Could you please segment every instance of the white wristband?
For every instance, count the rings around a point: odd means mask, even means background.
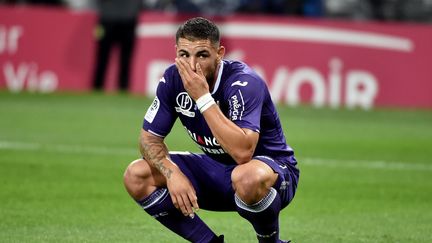
[[[200,111],[202,113],[206,110],[212,105],[216,103],[215,102],[213,98],[210,93],[207,93],[205,94],[196,100],[196,103],[197,107]]]
[[[199,109],[201,113],[202,113],[209,108],[214,104],[216,104],[214,100],[212,98],[212,100]]]

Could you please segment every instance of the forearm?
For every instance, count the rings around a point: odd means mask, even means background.
[[[169,160],[169,155],[168,150],[162,138],[153,135],[143,130],[142,130],[140,138],[140,151],[143,157],[149,164],[151,166],[157,169],[164,176],[168,179],[170,178],[176,166],[176,165]]]
[[[219,143],[226,152],[231,155],[238,164],[242,164],[250,161],[253,155],[259,135],[249,130],[247,131],[239,127],[226,117],[222,112],[217,105],[213,105],[203,112],[204,117],[213,134]]]
[[[151,166],[157,169],[166,179],[166,186],[168,189],[172,202],[176,208],[180,210],[185,216],[194,217],[194,210],[198,210],[199,207],[195,190],[192,184],[186,176],[184,175],[176,164],[170,160],[168,150],[162,138],[161,138],[143,130],[142,130],[140,138],[140,150],[143,157],[148,163]]]

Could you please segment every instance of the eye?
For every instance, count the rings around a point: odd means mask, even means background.
[[[187,52],[179,52],[178,55],[178,57],[185,58],[189,57],[189,56]]]
[[[209,57],[209,55],[207,54],[199,54],[198,57],[202,59]]]

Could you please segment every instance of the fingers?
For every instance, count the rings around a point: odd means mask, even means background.
[[[183,80],[186,81],[192,80],[194,78],[201,77],[205,77],[201,67],[199,63],[196,63],[195,66],[195,70],[193,70],[189,63],[184,60],[180,58],[175,58],[175,63],[178,70]]]
[[[180,75],[182,78],[182,80],[189,80],[188,65],[184,61],[179,58],[176,58],[175,61],[175,63]]]
[[[196,66],[197,74],[201,76],[204,76],[204,74],[201,68],[201,65],[198,63],[196,63]]]
[[[188,216],[192,218],[194,217],[194,213],[192,207],[192,205],[187,195],[183,195],[182,197],[184,205],[183,208],[181,208],[182,213],[186,216]]]
[[[195,192],[188,194],[188,202],[189,202],[191,206],[190,210],[192,211],[188,211],[189,215],[188,216],[192,218],[194,217],[194,213],[198,211],[199,209],[199,208],[196,195],[195,196]]]
[[[200,64],[193,64],[196,66],[191,67],[189,63],[185,60],[181,58],[175,58],[175,64],[184,86],[190,97],[195,100],[202,96],[203,94],[207,93],[209,88],[205,77],[203,73],[203,70]]]
[[[171,198],[173,203],[176,208],[181,211],[184,216],[188,216],[192,218],[194,217],[194,212],[198,211],[199,207],[197,202],[197,198],[194,192],[190,192],[189,194],[185,194],[177,195],[178,196],[172,195]]]
[[[194,211],[198,211],[199,210],[199,206],[197,201],[197,197],[195,196],[195,192],[193,195],[189,195],[190,202],[192,203],[192,208],[193,206]]]

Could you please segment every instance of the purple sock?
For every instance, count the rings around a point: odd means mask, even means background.
[[[184,215],[178,210],[174,206],[166,188],[159,188],[144,199],[137,202],[146,212],[165,226],[188,241],[195,242],[209,242],[216,236],[212,230],[196,215],[193,219]]]
[[[270,243],[279,242],[279,224],[278,220],[281,207],[281,201],[280,197],[275,189],[271,188],[269,192],[265,197],[255,204],[249,205],[245,203],[235,194],[235,201],[237,206],[237,210],[240,215],[241,216],[249,221],[253,226],[257,235],[258,241],[261,243]]]

